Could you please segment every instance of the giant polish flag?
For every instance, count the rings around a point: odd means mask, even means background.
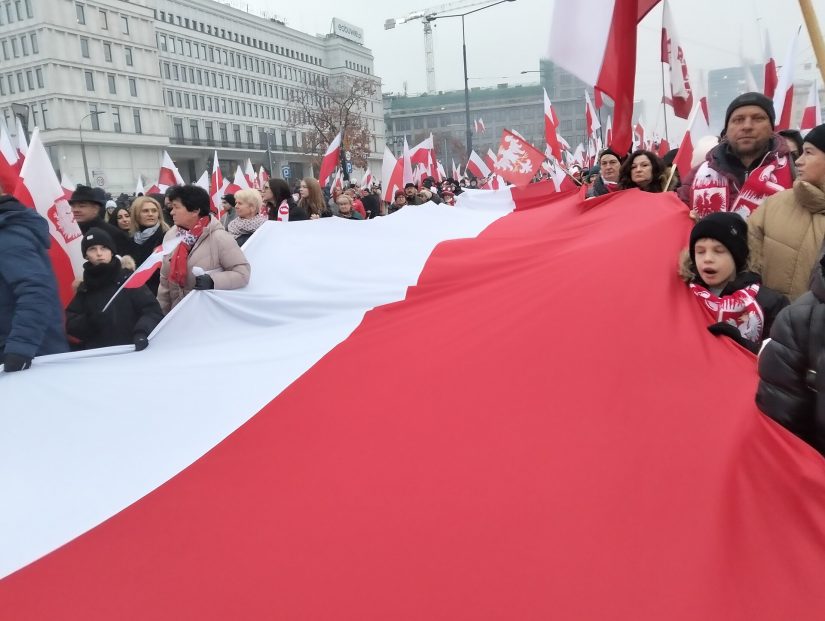
[[[82,234],[64,194],[64,190],[52,167],[50,159],[40,138],[39,128],[35,127],[14,193],[15,197],[23,204],[34,209],[47,220],[52,242],[48,252],[57,281],[61,302],[64,307],[69,303],[74,295],[73,282],[82,272],[83,259],[81,249]]]
[[[636,25],[660,0],[580,0],[576,2],[555,2],[550,35],[549,57],[553,62],[577,76],[587,84],[592,84],[614,100],[614,130],[613,143],[607,145],[620,153],[627,152],[631,144],[631,133],[636,65]]]
[[[340,152],[342,137],[342,132],[339,132],[330,143],[323,157],[318,178],[320,185],[325,185],[329,177],[333,172],[338,164],[340,159]]]
[[[754,404],[756,359],[733,342],[708,333],[706,313],[671,267],[691,232],[685,206],[673,195],[630,190],[584,201],[579,193],[557,194],[546,182],[517,189],[465,192],[454,208],[426,205],[355,225],[340,218],[261,227],[243,249],[252,266],[252,279],[244,290],[192,292],[160,325],[143,353],[126,346],[36,359],[32,370],[0,377],[4,411],[0,419],[0,576],[0,608],[4,619],[322,619],[397,620],[559,619],[629,621],[732,621],[819,620],[825,607],[825,459],[758,412]],[[165,377],[186,377],[180,398],[159,399],[157,391],[136,391],[125,400],[117,382],[97,382],[94,391],[77,391],[77,384],[105,372],[146,387]],[[217,367],[252,379],[241,390],[219,389],[209,384]],[[301,269],[271,270],[301,255]],[[118,403],[116,417],[99,403]],[[606,265],[622,278],[604,278]]]

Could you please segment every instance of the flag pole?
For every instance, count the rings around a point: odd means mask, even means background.
[[[815,13],[814,9],[810,0],[799,0],[799,5],[805,21],[807,29],[812,45],[823,82],[825,82],[825,46],[822,35]]]
[[[660,63],[661,67],[662,97],[662,109],[664,120],[664,125],[665,137],[668,142],[670,142],[669,137],[667,120],[666,105],[665,77],[664,72],[664,63]]]

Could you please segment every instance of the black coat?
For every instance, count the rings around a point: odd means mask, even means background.
[[[148,336],[164,316],[156,298],[145,285],[134,289],[122,289],[104,313],[102,309],[131,273],[122,269],[119,260],[115,256],[111,263],[94,266],[87,262],[84,266],[84,279],[66,310],[66,332],[80,341],[79,349],[88,349],[133,343],[137,336]]]
[[[117,254],[121,256],[129,255],[132,248],[132,243],[128,235],[123,231],[99,218],[92,221],[84,223],[78,223],[78,225],[84,235],[92,228],[98,228],[103,230],[110,235],[116,247]]]
[[[760,381],[755,401],[762,411],[825,455],[825,282],[821,266],[816,266],[811,289],[778,315],[770,335],[772,340],[767,343],[759,358],[759,369]]]
[[[9,195],[0,196],[0,362],[4,353],[12,353],[29,358],[68,351],[68,346],[63,328],[62,306],[59,299],[57,283],[48,254],[51,238],[47,221],[34,210],[26,207]]]
[[[133,239],[130,239],[130,250],[127,254],[134,259],[136,267],[139,267],[149,256],[157,246],[162,245],[165,232],[159,226],[155,233],[142,244],[135,243]],[[146,285],[153,294],[157,296],[160,278],[160,270],[156,270],[147,282]]]

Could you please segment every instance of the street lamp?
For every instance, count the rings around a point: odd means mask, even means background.
[[[105,114],[105,111],[98,111],[94,112],[91,112],[81,118],[79,125],[80,141],[82,160],[85,175],[86,185],[91,186],[88,168],[82,129],[83,121],[87,118],[97,115]]]
[[[465,102],[465,119],[466,141],[467,156],[469,156],[472,150],[472,135],[470,119],[469,96],[469,92],[467,66],[467,57],[465,33],[465,24],[464,20],[465,16],[481,11],[506,2],[513,2],[516,0],[500,0],[490,4],[461,14],[443,15],[432,15],[426,16],[427,21],[431,21],[448,18],[460,17],[462,25],[462,40],[463,60],[464,80]]]

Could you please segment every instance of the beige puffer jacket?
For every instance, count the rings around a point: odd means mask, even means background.
[[[786,295],[793,301],[809,289],[812,271],[818,261],[825,236],[825,192],[822,188],[798,179],[792,188],[768,197],[748,218],[750,255],[754,270],[760,273],[766,286]]]
[[[219,270],[209,274],[213,281],[215,290],[228,290],[241,288],[248,284],[252,269],[232,235],[225,231],[222,225],[215,217],[211,217],[210,222],[189,253],[187,264],[187,280],[184,288],[168,280],[171,255],[165,256],[161,267],[159,288],[157,297],[163,312],[167,313],[185,297],[195,286],[195,277],[192,273],[193,267],[201,267],[204,271]],[[178,228],[174,226],[164,235],[164,242],[177,236]]]

